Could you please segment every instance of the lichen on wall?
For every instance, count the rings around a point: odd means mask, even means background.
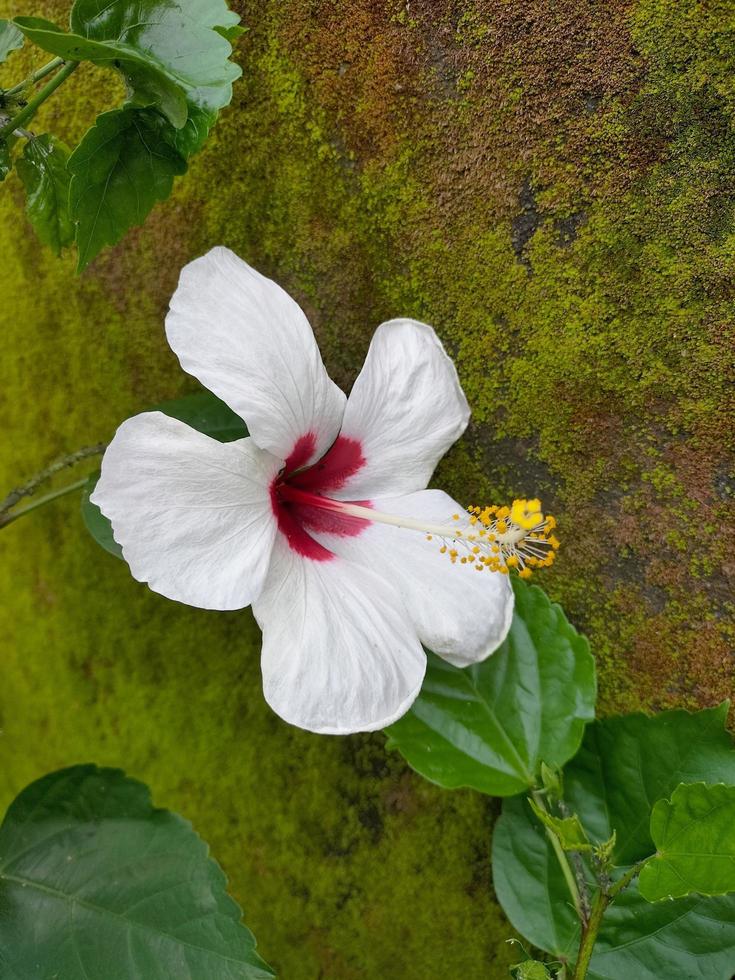
[[[109,437],[123,417],[192,388],[165,344],[161,323],[181,265],[213,244],[226,243],[297,296],[313,322],[331,375],[349,389],[377,323],[392,316],[411,315],[433,323],[455,358],[473,410],[471,429],[440,467],[435,480],[467,503],[539,494],[559,518],[562,553],[541,583],[589,636],[598,657],[602,711],[714,703],[732,693],[733,344],[734,39],[718,6],[685,0],[599,3],[486,0],[264,0],[239,5],[249,32],[237,43],[244,74],[206,149],[147,223],[76,279],[71,259],[56,260],[39,246],[22,220],[18,186],[9,180],[0,199],[4,349],[0,377],[5,437],[0,444],[0,485],[9,487],[60,453]],[[263,705],[257,665],[259,636],[249,613],[218,614],[187,609],[152,595],[84,536],[73,500],[2,531],[0,573],[0,796],[5,803],[32,777],[78,760],[120,765],[151,784],[157,802],[183,812],[212,844],[266,956],[286,978],[503,978],[514,954],[503,942],[512,933],[492,897],[488,856],[494,804],[465,792],[443,793],[408,772],[376,736],[329,740],[283,726]],[[73,140],[90,123],[100,98],[116,101],[106,75],[82,68],[46,108],[40,123]],[[65,2],[40,2],[21,11],[65,20]],[[32,62],[26,51],[10,59],[6,73]]]

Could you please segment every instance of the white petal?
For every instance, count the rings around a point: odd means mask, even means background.
[[[279,537],[275,544],[272,563],[265,589],[252,608],[263,633],[262,666],[265,699],[277,714],[290,723],[313,732],[328,734],[346,734],[383,728],[405,713],[418,694],[425,673],[426,659],[406,610],[387,584],[370,570],[338,560],[316,561],[300,557]]]
[[[381,324],[373,337],[364,366],[350,393],[344,415],[341,436],[359,441],[365,464],[334,494],[344,499],[364,499],[408,492],[425,488],[438,461],[466,428],[470,412],[454,366],[433,329],[427,325],[406,318]]]
[[[167,337],[184,370],[196,377],[243,418],[258,446],[287,461],[299,445],[299,466],[319,458],[338,436],[346,396],[328,377],[308,321],[296,302],[280,286],[258,273],[227,248],[218,247],[184,267],[166,321]]]
[[[166,597],[198,607],[221,610],[238,609],[250,604],[261,592],[267,573],[277,526],[270,502],[270,484],[284,463],[256,446],[250,437],[224,445],[157,411],[132,417],[120,426],[104,457],[100,479],[91,499],[112,522],[114,535],[135,578]]]
[[[360,535],[351,537],[319,533],[313,534],[325,547],[348,560],[374,569],[399,593],[411,617],[422,643],[451,663],[460,667],[486,659],[503,642],[511,624],[514,600],[508,576],[486,570],[479,572],[469,564],[451,563],[447,555],[439,552],[441,541],[435,537],[429,542],[423,533],[375,522],[364,529]],[[461,512],[461,507],[444,492],[437,490],[426,490],[396,498],[372,500],[375,510],[452,527],[452,514]]]

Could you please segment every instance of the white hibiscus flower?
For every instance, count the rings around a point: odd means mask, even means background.
[[[379,326],[349,398],[328,378],[310,326],[300,308],[283,290],[223,247],[185,266],[166,321],[167,339],[185,369],[225,402],[246,422],[251,436],[224,445],[157,411],[138,415],[119,427],[104,457],[101,476],[92,499],[108,517],[134,577],[170,599],[208,609],[231,610],[251,605],[263,633],[262,670],[265,699],[285,721],[315,732],[340,734],[384,728],[405,713],[419,692],[427,663],[422,644],[459,667],[483,660],[503,642],[512,620],[513,594],[506,573],[510,564],[529,574],[529,566],[550,563],[556,543],[536,501],[515,503],[513,508],[463,511],[445,492],[425,489],[438,461],[468,425],[469,409],[454,367],[431,326],[404,318]]]

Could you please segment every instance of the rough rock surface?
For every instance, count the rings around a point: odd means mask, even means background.
[[[14,177],[0,195],[2,321],[0,486],[9,488],[57,455],[108,437],[127,415],[193,388],[164,342],[162,319],[181,264],[215,244],[226,243],[297,296],[314,324],[328,368],[348,388],[379,321],[406,314],[434,324],[455,358],[474,413],[471,430],[437,473],[436,481],[467,503],[504,502],[513,495],[538,495],[558,518],[563,551],[541,583],[589,636],[599,661],[601,711],[713,704],[732,693],[733,669],[733,513],[735,193],[735,37],[726,0],[556,0],[263,0],[239,5],[249,31],[237,44],[245,75],[205,151],[146,224],[76,278],[72,259],[55,260],[28,231]],[[69,498],[3,531],[0,540],[0,805],[38,774],[79,760],[118,765],[151,784],[156,801],[188,815],[222,861],[266,958],[287,978],[502,978],[514,955],[503,942],[512,933],[492,897],[487,853],[495,805],[468,793],[441,793],[385,754],[382,736],[328,739],[289,730],[265,709],[260,691],[257,630],[248,612],[217,614],[183,608],[151,594],[83,534],[76,501]],[[38,124],[73,140],[89,125],[101,100],[116,100],[109,77],[85,67],[46,106]],[[0,11],[66,18],[66,2],[1,3]],[[31,62],[26,51],[7,64],[5,78]]]

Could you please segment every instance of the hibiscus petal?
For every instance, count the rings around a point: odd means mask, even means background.
[[[391,588],[373,571],[338,560],[316,561],[302,558],[278,538],[265,590],[252,608],[263,633],[262,667],[265,698],[275,712],[288,722],[315,733],[343,734],[384,728],[406,712],[420,690],[427,662],[408,614]]]
[[[439,552],[441,541],[435,537],[428,542],[424,533],[375,522],[363,528],[359,536],[349,537],[311,532],[325,547],[347,560],[375,569],[400,595],[422,643],[454,665],[462,667],[485,659],[503,642],[511,624],[514,600],[508,576],[486,570],[479,572],[469,564],[451,563],[447,555]],[[450,496],[440,490],[426,490],[395,498],[373,500],[374,510],[452,527],[452,515],[463,510]]]
[[[135,578],[166,597],[198,607],[221,610],[239,609],[250,604],[260,593],[266,579],[276,528],[268,489],[284,462],[257,447],[251,438],[223,444],[158,411],[135,416],[121,425],[104,456],[101,476],[91,499],[112,522],[114,535]]]
[[[296,302],[274,282],[261,275],[228,249],[218,247],[184,267],[166,321],[167,340],[185,369],[242,416],[258,446],[287,461],[295,453],[300,467],[320,457],[334,441],[340,428],[345,402],[344,393],[328,378],[310,325]]]
[[[349,395],[340,436],[360,444],[364,464],[337,489],[334,495],[346,499],[365,499],[381,495],[405,493],[425,488],[437,463],[466,428],[470,412],[454,366],[433,329],[428,325],[408,319],[398,319],[382,324],[373,337],[364,366]]]

